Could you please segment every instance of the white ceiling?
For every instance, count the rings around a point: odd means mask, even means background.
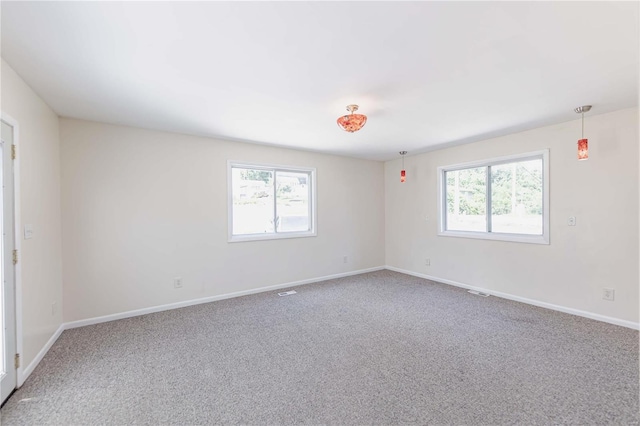
[[[639,6],[637,2],[426,2],[422,3],[372,2],[131,2],[2,2],[2,56],[59,115],[189,134],[278,145],[378,160],[398,157],[398,151],[423,152],[445,144],[463,143],[577,118],[573,107],[593,103],[592,115],[637,105],[639,68]],[[335,121],[349,103],[357,103],[370,120],[360,132],[349,134],[339,129]]]

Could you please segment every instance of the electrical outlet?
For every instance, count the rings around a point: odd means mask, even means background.
[[[568,218],[568,226],[576,226],[576,217],[572,217],[574,216]]]
[[[174,288],[182,288],[183,286],[182,279],[181,277],[177,277],[175,278],[174,279]]]
[[[344,264],[348,263],[348,256],[344,256],[343,259],[343,263],[346,263]]]
[[[615,290],[611,288],[603,288],[603,299],[606,300],[610,301],[614,301],[615,295]]]
[[[426,259],[425,260],[425,266],[430,266],[430,259],[428,258]]]

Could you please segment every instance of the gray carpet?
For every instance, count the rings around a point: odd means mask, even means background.
[[[493,297],[485,298],[469,294],[464,290],[388,271],[381,271],[298,287],[296,296],[278,297],[275,291],[65,331],[22,388],[16,391],[0,412],[2,425],[81,424],[433,424],[639,424],[638,332],[632,330]]]

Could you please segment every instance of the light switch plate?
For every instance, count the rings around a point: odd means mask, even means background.
[[[574,216],[568,218],[568,226],[576,226],[576,217],[572,217]]]
[[[30,239],[33,237],[34,231],[33,226],[32,224],[28,224],[24,226],[24,239]]]

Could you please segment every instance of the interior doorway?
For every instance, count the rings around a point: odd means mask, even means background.
[[[0,233],[2,240],[0,247],[0,365],[0,404],[5,401],[17,385],[16,335],[15,290],[15,267],[14,250],[15,246],[14,217],[14,181],[13,156],[15,131],[14,127],[1,119],[0,168],[1,191],[0,202]]]

